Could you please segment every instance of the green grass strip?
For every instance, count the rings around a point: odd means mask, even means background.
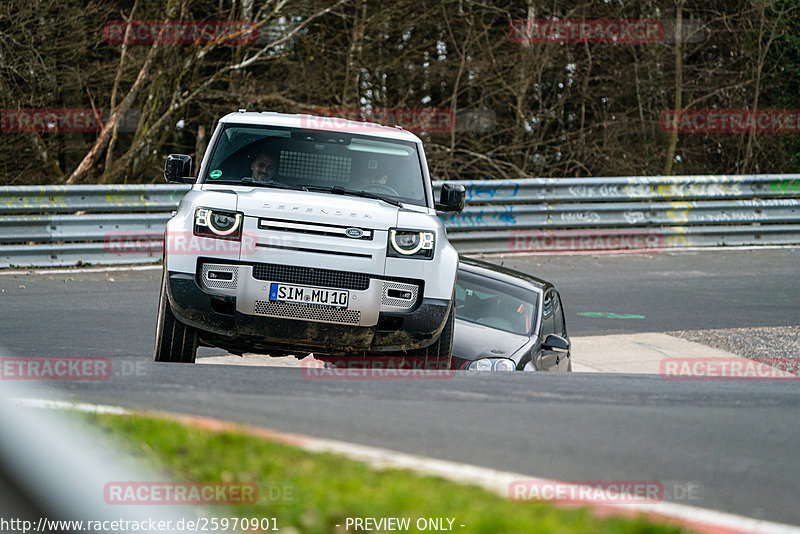
[[[210,512],[218,517],[273,517],[281,531],[308,533],[345,533],[346,518],[410,518],[410,532],[417,532],[416,523],[419,518],[454,518],[452,533],[509,534],[513,533],[614,534],[675,533],[688,531],[679,527],[662,525],[645,518],[595,517],[587,508],[565,508],[538,502],[515,502],[480,488],[397,469],[377,470],[362,463],[326,453],[310,453],[296,447],[236,432],[218,432],[161,419],[138,416],[92,415],[87,416],[132,454],[160,468],[168,470],[173,481],[224,482],[250,482],[258,485],[260,499],[255,505],[209,506]]]

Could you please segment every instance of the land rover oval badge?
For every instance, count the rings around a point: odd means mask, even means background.
[[[346,235],[351,238],[359,238],[363,237],[364,233],[361,229],[350,227],[352,228],[347,228],[345,231]]]

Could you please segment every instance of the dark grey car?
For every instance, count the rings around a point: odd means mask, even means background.
[[[524,273],[476,259],[461,258],[458,270],[455,299],[456,316],[452,366],[457,369],[488,370],[571,371],[570,344],[560,295],[553,284]]]

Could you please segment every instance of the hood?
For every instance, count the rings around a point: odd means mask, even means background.
[[[474,360],[492,357],[499,358],[503,357],[510,358],[530,340],[528,336],[516,334],[473,323],[464,320],[456,319],[454,337],[453,356],[466,360]]]
[[[339,225],[348,225],[379,230],[386,230],[397,225],[397,215],[400,208],[378,200],[368,199],[345,195],[255,187],[234,186],[226,185],[226,189],[235,191],[238,198],[237,209],[249,217],[260,217]],[[207,185],[204,189],[217,188]]]

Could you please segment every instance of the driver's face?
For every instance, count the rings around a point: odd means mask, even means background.
[[[276,175],[277,169],[277,162],[270,156],[266,154],[261,154],[251,164],[251,173],[254,180],[261,181],[266,181],[271,179]]]

